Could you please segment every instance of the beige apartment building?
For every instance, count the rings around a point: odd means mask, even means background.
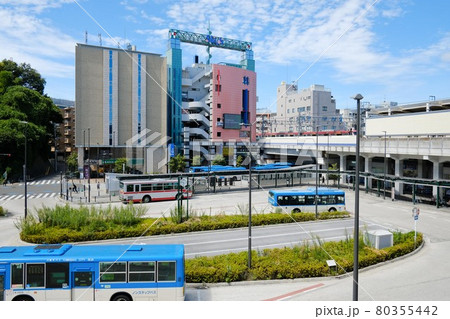
[[[126,157],[130,159],[128,165],[136,172],[150,173],[165,170],[167,151],[167,96],[166,91],[167,75],[166,58],[156,54],[137,51],[135,47],[128,46],[127,50],[82,44],[77,44],[75,49],[76,117],[76,146],[78,150],[79,167],[83,169],[84,174],[89,173],[85,168],[90,167],[91,171],[100,170],[111,171],[117,158]]]

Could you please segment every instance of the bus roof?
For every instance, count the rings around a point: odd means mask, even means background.
[[[184,245],[147,245],[143,244],[137,245],[82,245],[60,244],[50,245],[24,246],[4,246],[0,247],[0,263],[5,262],[81,262],[139,260],[173,260],[183,258],[184,254]]]
[[[300,189],[278,190],[269,190],[272,194],[277,195],[303,195],[301,194],[310,195],[314,195],[315,193],[315,188],[309,188],[305,189]],[[320,195],[341,195],[346,193],[342,190],[339,190],[327,188],[318,188],[318,190],[317,194]]]
[[[158,178],[160,179],[153,179],[127,180],[121,180],[120,183],[127,184],[149,184],[165,182],[166,183],[178,183],[178,179],[164,179]]]

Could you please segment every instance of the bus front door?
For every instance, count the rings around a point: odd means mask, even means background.
[[[71,272],[72,276],[72,301],[91,301],[95,300],[95,291],[94,266],[91,264],[87,264],[85,263],[80,265],[72,264],[72,268]]]

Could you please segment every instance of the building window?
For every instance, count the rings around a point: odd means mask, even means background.
[[[216,84],[215,87],[215,91],[217,92],[221,92],[221,85]]]
[[[221,132],[217,132],[217,137],[221,137]]]
[[[327,106],[322,106],[322,110],[323,112],[327,112],[328,109]]]
[[[219,109],[221,108],[221,104],[219,102],[217,105],[218,110]]]
[[[243,84],[245,85],[249,85],[249,77],[248,76],[244,76],[243,79]]]

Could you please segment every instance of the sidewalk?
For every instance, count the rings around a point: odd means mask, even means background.
[[[102,178],[96,179],[91,179],[88,185],[88,180],[78,179],[69,179],[66,186],[63,180],[63,193],[62,200],[70,202],[76,204],[87,204],[104,203],[119,202],[118,191],[112,192],[107,191],[106,184]]]

